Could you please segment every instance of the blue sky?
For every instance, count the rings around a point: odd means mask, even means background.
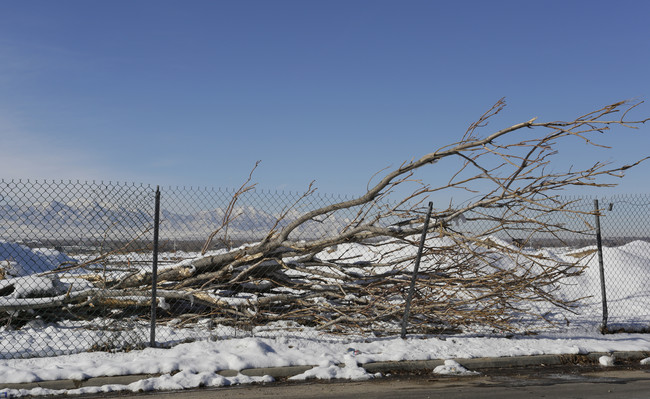
[[[254,177],[261,189],[303,191],[313,179],[322,193],[359,194],[374,173],[461,139],[466,127],[503,96],[509,107],[490,127],[499,128],[536,117],[548,120],[567,119],[621,99],[647,100],[650,93],[650,1],[385,1],[381,0],[273,1],[167,1],[163,0],[59,1],[3,1],[0,16],[0,178],[111,180],[165,185],[234,187],[242,183],[257,160],[263,160]],[[558,164],[596,160],[631,161],[650,154],[650,125],[634,131],[619,129],[603,143],[616,145],[616,150],[590,152],[578,142],[559,150]],[[649,163],[629,172],[616,193],[648,193]],[[419,176],[432,183],[450,170],[431,168]],[[644,104],[634,116],[649,117],[650,104]]]

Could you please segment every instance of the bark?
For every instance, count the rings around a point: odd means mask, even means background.
[[[518,315],[530,312],[525,303],[542,301],[570,311],[575,300],[555,296],[557,284],[567,277],[581,272],[580,259],[568,264],[526,252],[525,243],[537,234],[586,233],[592,227],[570,228],[547,215],[581,218],[588,216],[559,201],[556,194],[560,189],[575,186],[611,186],[604,178],[621,174],[646,159],[618,166],[598,162],[579,168],[549,172],[553,157],[567,138],[578,138],[591,145],[597,145],[590,136],[618,127],[635,128],[650,119],[627,120],[628,113],[639,105],[624,102],[612,104],[567,122],[539,122],[536,117],[480,137],[479,133],[506,105],[502,99],[468,128],[460,141],[428,153],[378,177],[363,195],[306,212],[285,224],[292,207],[285,209],[264,239],[257,243],[214,255],[207,252],[210,242],[221,234],[224,243],[238,197],[252,188],[251,176],[233,196],[223,221],[208,238],[200,256],[161,269],[159,273],[160,296],[169,300],[200,304],[210,309],[206,315],[236,325],[245,317],[251,324],[263,324],[270,321],[287,320],[329,331],[355,332],[398,324],[410,276],[411,255],[396,259],[392,254],[400,249],[417,247],[417,237],[422,231],[423,204],[431,193],[465,190],[477,193],[473,200],[439,209],[433,215],[428,234],[445,240],[450,244],[425,248],[426,264],[419,274],[413,306],[413,321],[421,331],[452,330],[478,324],[505,330],[513,329]],[[109,290],[89,290],[51,298],[37,298],[10,303],[0,298],[0,308],[8,311],[60,306],[72,303],[111,307],[145,305],[151,278],[150,272],[139,271],[117,280],[99,274],[83,277]],[[354,215],[336,234],[309,240],[294,238],[295,232],[305,224],[342,212]],[[447,184],[432,187],[416,178],[416,172],[446,159],[460,160],[459,169],[451,172]],[[372,261],[357,262],[346,255],[328,256],[336,247],[363,244],[378,254]],[[499,233],[506,234],[519,240],[514,247],[486,239]],[[410,194],[396,201],[391,198],[394,189],[414,183],[416,187]],[[467,220],[487,227],[469,233],[457,222]],[[510,259],[516,268],[499,267],[498,259]],[[311,184],[298,202],[307,198],[315,191]],[[543,320],[545,315],[532,315]]]

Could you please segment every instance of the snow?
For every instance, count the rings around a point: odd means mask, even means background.
[[[3,274],[8,277],[15,277],[26,276],[51,270],[65,263],[76,263],[77,261],[58,251],[46,248],[37,248],[33,249],[16,243],[0,240],[0,275]]]
[[[146,378],[128,385],[109,385],[68,390],[47,390],[40,388],[28,390],[0,389],[0,393],[6,393],[10,396],[74,394],[122,391],[146,391],[207,386],[224,386],[236,384],[272,382],[272,377],[248,377],[240,373],[233,377],[225,377],[218,374],[222,369],[239,371],[250,368],[293,366],[314,366],[304,373],[294,376],[291,380],[303,380],[311,378],[365,380],[382,376],[368,373],[362,366],[366,362],[445,359],[445,364],[433,372],[444,374],[469,375],[474,374],[460,365],[461,359],[481,357],[501,357],[552,354],[584,354],[592,352],[650,351],[650,336],[643,334],[621,334],[604,336],[595,332],[589,336],[565,336],[550,334],[545,336],[531,337],[524,336],[509,338],[459,335],[453,338],[413,337],[405,340],[394,338],[370,341],[362,340],[354,343],[354,351],[349,351],[349,341],[321,341],[299,337],[243,338],[218,341],[202,341],[178,345],[168,349],[152,348],[122,353],[93,352],[42,358],[0,360],[0,384],[66,379],[81,380],[94,377],[145,374],[161,375],[156,377]]]
[[[344,367],[342,368],[337,365],[334,361],[324,355],[321,363],[317,366],[303,373],[290,377],[289,380],[323,379],[327,380],[332,379],[366,380],[377,377],[381,377],[381,373],[375,374],[369,374],[366,370],[359,366],[353,354],[348,353],[343,356]]]
[[[434,374],[451,375],[476,375],[481,373],[468,370],[455,360],[445,360],[444,364],[436,367],[433,371]]]
[[[585,296],[578,315],[571,315],[571,326],[563,323],[533,335],[503,336],[472,332],[443,336],[411,336],[407,338],[362,336],[350,337],[331,335],[282,322],[255,328],[248,336],[238,337],[225,326],[215,326],[207,319],[199,321],[193,329],[177,329],[172,324],[158,327],[159,342],[170,348],[149,348],[127,352],[89,352],[91,346],[107,342],[128,342],[133,337],[146,342],[148,338],[148,324],[134,320],[126,331],[108,331],[100,329],[104,320],[99,319],[83,322],[61,321],[52,324],[36,318],[20,329],[11,332],[0,326],[0,356],[8,359],[0,359],[0,397],[39,395],[81,394],[124,391],[129,392],[273,382],[271,376],[252,377],[239,373],[228,377],[218,374],[224,370],[240,371],[251,368],[305,366],[308,370],[292,377],[292,380],[321,379],[366,380],[382,376],[366,372],[362,365],[373,362],[444,359],[444,364],[433,371],[438,374],[471,375],[475,373],[462,367],[462,358],[603,353],[622,351],[650,352],[650,335],[629,333],[602,335],[598,332],[600,302],[597,258],[588,255],[581,263],[586,267],[585,273],[568,279],[561,288],[561,295],[572,298]],[[52,301],[62,295],[81,294],[91,286],[69,274],[58,279],[42,273],[57,267],[62,263],[79,261],[53,250],[31,248],[0,240],[0,265],[5,276],[0,281],[0,290],[12,286],[14,291],[0,298],[0,306],[23,301]],[[620,247],[604,249],[611,319],[614,315],[632,327],[650,326],[650,309],[647,304],[650,293],[650,243],[636,241]],[[108,385],[67,390],[31,389],[2,389],[4,384],[22,383],[64,379],[83,380],[97,376],[154,375],[126,385]],[[382,255],[357,244],[342,244],[328,250],[327,255],[333,258],[352,253],[360,254],[353,261],[371,261]],[[538,252],[559,262],[574,260],[576,254],[591,252],[593,248],[574,250],[547,248]],[[565,320],[563,314],[542,304],[530,304],[547,312],[546,317],[556,322]],[[598,361],[606,367],[614,364],[613,356],[602,356]],[[411,250],[393,251],[391,256],[409,258]],[[299,328],[306,334],[301,336],[290,333]],[[196,342],[177,344],[190,338]],[[640,364],[650,364],[649,357]]]
[[[606,355],[599,357],[599,362],[602,366],[609,367],[614,366],[615,362],[615,358],[613,356],[609,356]]]
[[[121,384],[109,384],[101,386],[93,386],[67,390],[63,389],[56,390],[43,388],[23,389],[16,389],[0,390],[0,394],[5,394],[8,398],[24,396],[69,395],[92,394],[126,391],[141,392],[167,390],[176,390],[203,387],[217,387],[244,384],[274,382],[273,378],[269,377],[251,377],[240,374],[233,377],[224,377],[214,372],[201,372],[197,373],[182,371],[172,375],[168,374],[157,377],[143,379],[127,385]]]

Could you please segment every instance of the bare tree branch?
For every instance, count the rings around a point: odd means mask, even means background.
[[[502,98],[470,125],[461,140],[376,175],[377,181],[358,197],[309,210],[291,220],[288,215],[315,191],[312,184],[296,202],[282,211],[263,241],[218,253],[206,253],[214,237],[223,231],[225,241],[237,200],[256,185],[250,183],[257,164],[244,184],[236,191],[227,208],[221,225],[208,237],[199,257],[160,269],[161,296],[171,301],[188,301],[205,307],[205,314],[238,326],[243,320],[255,326],[278,320],[292,320],[299,324],[333,332],[360,331],[398,325],[410,277],[418,236],[422,231],[423,203],[431,194],[461,189],[476,193],[474,198],[436,210],[432,216],[424,261],[418,277],[413,306],[413,322],[421,332],[452,331],[478,325],[512,331],[523,316],[553,322],[545,314],[537,314],[531,304],[544,303],[570,312],[578,299],[558,296],[559,283],[584,271],[585,259],[577,257],[574,263],[561,262],[538,251],[521,248],[536,235],[558,237],[567,232],[584,234],[593,228],[584,218],[590,214],[558,199],[557,193],[568,187],[605,187],[613,184],[602,178],[619,176],[648,158],[618,166],[599,162],[580,167],[550,170],[557,151],[568,138],[577,138],[592,146],[603,147],[592,136],[612,132],[613,128],[637,128],[650,119],[630,120],[627,115],[641,103],[617,102],[568,121],[539,122],[536,117],[480,136],[492,118],[503,110],[506,102]],[[104,279],[111,295],[122,298],[123,294],[148,288],[150,272],[144,271]],[[415,173],[448,158],[461,162],[457,170],[442,169],[451,179],[435,187],[414,177]],[[349,216],[338,231],[302,240],[298,233],[308,224],[344,213]],[[416,188],[398,200],[391,200],[392,193],[413,183]],[[54,305],[71,301],[77,294],[51,300]],[[363,255],[353,252],[363,246]],[[566,225],[569,218],[578,224]]]

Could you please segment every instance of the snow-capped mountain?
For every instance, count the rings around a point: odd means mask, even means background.
[[[85,202],[65,203],[57,201],[24,205],[0,205],[0,237],[9,240],[77,240],[81,239],[106,240],[129,240],[141,236],[146,240],[153,226],[153,209],[137,209],[119,205],[112,205],[96,202]],[[226,210],[219,208],[191,212],[175,209],[170,209],[162,206],[160,218],[160,237],[166,239],[176,239],[181,240],[196,239],[203,240],[211,233],[222,226]],[[227,231],[229,238],[241,240],[254,240],[263,237],[270,229],[284,226],[300,214],[296,211],[289,212],[284,219],[278,222],[279,213],[268,212],[251,206],[241,206],[235,208],[231,213]],[[295,233],[302,238],[318,236],[340,229],[345,224],[345,219],[330,217],[320,222],[309,222]]]

